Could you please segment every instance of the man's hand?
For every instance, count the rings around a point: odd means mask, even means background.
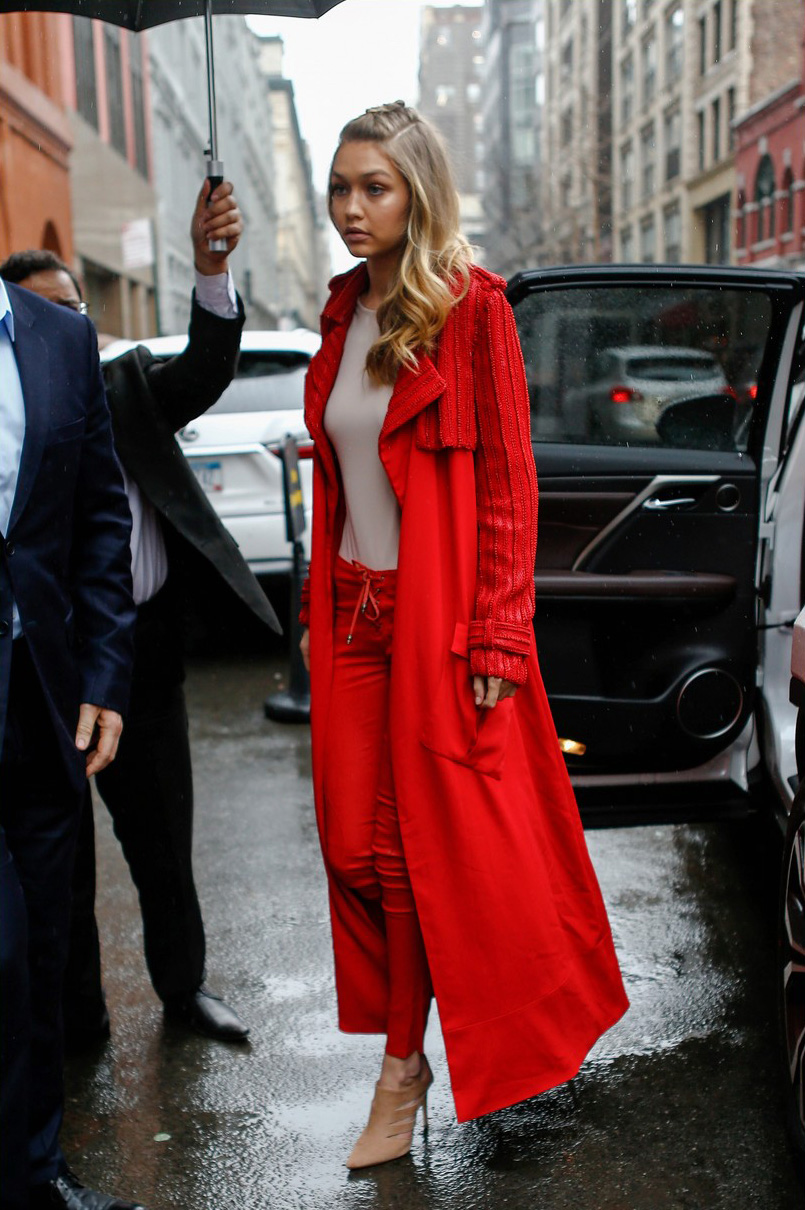
[[[86,767],[86,774],[88,778],[107,767],[115,758],[123,725],[122,717],[119,713],[87,703],[81,703],[75,741],[78,750],[87,752]]]
[[[228,257],[237,245],[244,229],[243,220],[233,195],[233,185],[226,180],[216,187],[208,204],[211,183],[206,178],[198,197],[192,220],[190,232],[194,248],[194,261],[196,269],[203,275],[214,275],[228,272]],[[227,252],[210,252],[207,242],[212,239],[226,239]]]
[[[494,708],[498,702],[508,697],[513,697],[517,690],[517,685],[498,677],[473,676],[473,687],[476,706],[480,708]]]

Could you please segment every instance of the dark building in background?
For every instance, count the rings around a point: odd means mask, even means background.
[[[486,262],[490,268],[507,276],[516,270],[539,263],[543,236],[542,207],[542,118],[545,93],[543,0],[486,0],[481,31],[485,57],[482,94],[482,131],[486,150],[483,178],[483,208],[486,225]]]
[[[420,40],[419,109],[443,133],[450,151],[461,201],[462,227],[469,240],[480,248],[478,256],[482,259],[485,236],[481,204],[484,164],[483,120],[481,106],[484,54],[481,29],[482,10],[475,6],[456,5],[446,8],[430,6],[423,9]]]

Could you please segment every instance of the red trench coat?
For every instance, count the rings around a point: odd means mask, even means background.
[[[440,1016],[459,1122],[527,1099],[575,1075],[591,1046],[628,1008],[607,919],[542,684],[532,628],[536,492],[522,356],[502,280],[473,268],[470,293],[453,311],[440,339],[436,363],[422,355],[416,370],[400,370],[379,441],[379,453],[402,509],[390,696],[391,751],[401,831]],[[364,265],[334,281],[322,319],[323,346],[311,365],[306,384],[306,421],[314,443],[314,515],[309,600],[302,617],[310,626],[313,771],[317,817],[323,834],[323,749],[331,703],[334,566],[344,517],[337,462],[323,427],[324,409],[335,379],[356,300],[367,284]],[[384,931],[378,910],[328,874],[340,1028],[347,1032],[385,1033],[387,977]],[[477,710],[471,693],[471,668],[526,683],[491,712]],[[515,488],[515,502],[493,499],[502,466]]]

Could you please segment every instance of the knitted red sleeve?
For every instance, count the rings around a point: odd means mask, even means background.
[[[475,356],[476,405],[478,422],[478,443],[476,455],[476,490],[479,543],[479,565],[475,617],[468,630],[472,674],[501,677],[517,684],[525,684],[534,608],[534,575],[537,527],[537,482],[530,435],[530,410],[523,359],[512,310],[500,289],[490,292],[480,316]]]

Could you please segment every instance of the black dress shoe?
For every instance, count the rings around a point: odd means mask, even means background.
[[[202,986],[195,992],[187,996],[167,1001],[164,1006],[166,1019],[174,1023],[184,1024],[201,1034],[217,1040],[229,1042],[244,1042],[249,1035],[249,1029],[241,1020],[235,1011],[218,997]]]
[[[30,1210],[145,1210],[141,1204],[122,1199],[86,1188],[71,1171],[67,1170],[54,1180],[43,1185],[35,1185],[30,1192]]]

